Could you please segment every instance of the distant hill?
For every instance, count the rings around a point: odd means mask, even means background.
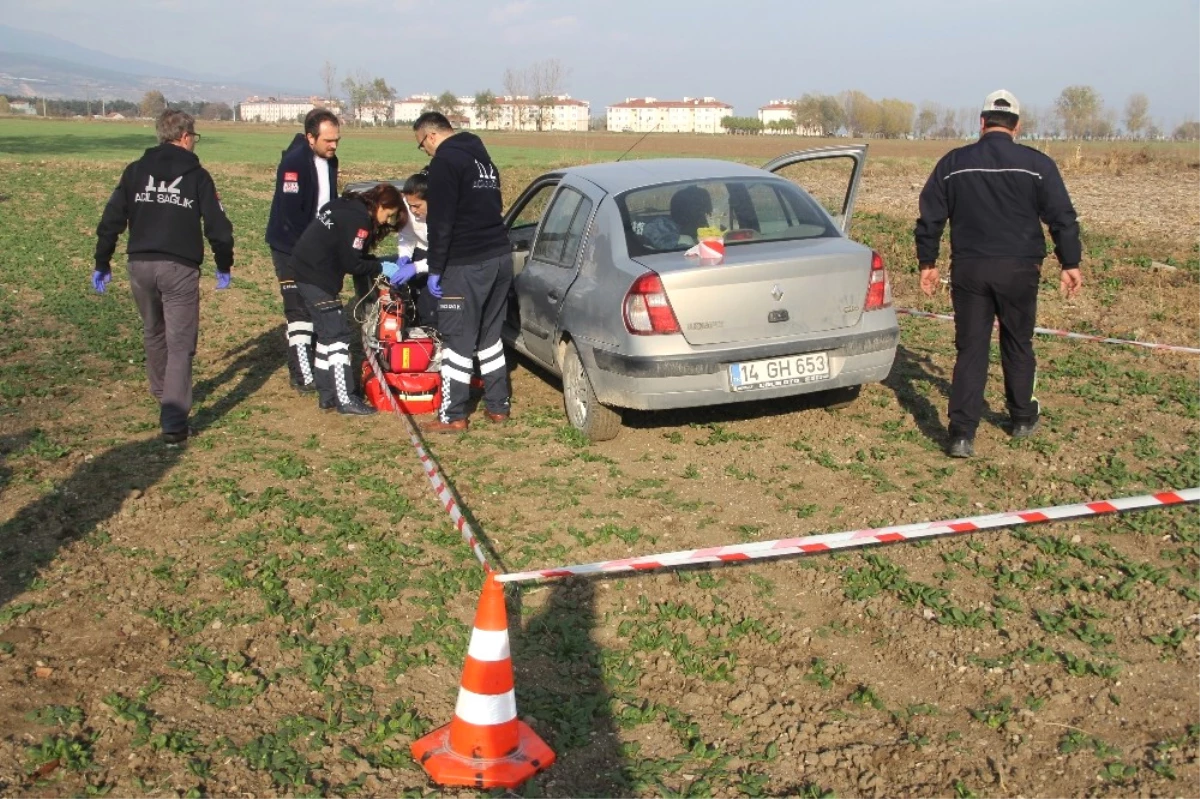
[[[160,90],[168,100],[240,102],[250,95],[302,95],[314,93],[313,89],[273,85],[250,78],[236,78],[193,72],[137,59],[114,56],[84,47],[53,36],[23,30],[0,24],[0,93],[25,96],[39,96],[54,99],[125,99],[137,102],[147,90]]]

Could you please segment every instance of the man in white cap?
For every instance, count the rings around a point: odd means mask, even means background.
[[[971,457],[982,410],[993,324],[999,318],[1001,361],[1013,438],[1032,436],[1040,426],[1040,406],[1034,395],[1036,363],[1032,344],[1041,264],[1045,255],[1044,222],[1049,229],[1062,270],[1060,288],[1069,299],[1083,286],[1079,267],[1082,251],[1076,214],[1056,164],[1049,156],[1014,141],[1020,130],[1020,105],[1013,93],[1002,89],[988,95],[981,110],[979,141],[948,152],[937,164],[920,195],[920,215],[914,230],[922,291],[931,297],[939,283],[937,260],[941,235],[948,219],[951,227],[951,286],[957,354],[949,402],[949,456],[959,458]]]

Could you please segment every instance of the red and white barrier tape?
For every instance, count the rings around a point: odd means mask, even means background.
[[[1122,339],[1092,335],[1039,327],[1035,327],[1034,332],[1038,334],[1109,344],[1135,346],[1149,349],[1192,354],[1200,354],[1200,348],[1195,348],[1173,345]],[[943,314],[920,311],[915,309],[897,309],[896,313],[916,317],[952,321],[956,318],[951,314]]]
[[[501,582],[538,580],[574,575],[650,570],[713,562],[732,562],[818,553],[834,549],[857,547],[981,530],[1112,513],[1151,507],[1200,502],[1200,487],[1154,494],[1101,501],[979,516],[946,521],[930,522],[758,542],[742,545],[722,546],[598,562],[588,564],[497,575],[496,579]]]
[[[426,451],[410,416],[403,411],[389,388],[375,354],[368,345],[363,347],[372,371],[383,389],[395,414],[405,421],[408,427],[410,440],[416,450],[424,471],[439,501],[471,550],[486,572],[494,571],[472,528],[461,511],[458,502],[434,459]]]

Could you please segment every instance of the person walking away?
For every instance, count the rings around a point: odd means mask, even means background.
[[[1021,129],[1018,98],[1004,89],[988,94],[981,111],[979,141],[948,152],[937,164],[920,194],[920,215],[914,231],[922,292],[931,297],[939,283],[937,264],[940,240],[947,218],[951,229],[951,290],[955,319],[956,358],[949,402],[949,455],[958,459],[974,456],[974,440],[982,411],[993,323],[999,318],[999,339],[1007,408],[1014,439],[1032,436],[1040,427],[1040,405],[1035,396],[1036,361],[1032,344],[1041,264],[1046,251],[1042,222],[1048,226],[1061,270],[1060,289],[1070,299],[1081,289],[1081,245],[1076,214],[1055,162],[1045,154],[1014,142]]]
[[[486,418],[501,425],[510,419],[510,385],[501,336],[513,275],[511,246],[503,222],[499,173],[480,139],[471,132],[455,132],[443,114],[426,111],[412,125],[418,147],[432,158],[428,168],[428,276],[426,288],[437,299],[437,326],[442,342],[442,403],[436,419],[422,426],[429,433],[455,433],[467,430],[471,379],[475,358],[484,383]]]
[[[314,327],[306,306],[297,289],[295,278],[290,269],[290,257],[297,241],[324,205],[337,195],[338,161],[336,153],[340,140],[340,124],[336,115],[327,109],[317,108],[306,114],[303,133],[298,133],[283,154],[278,168],[266,235],[279,285],[287,327],[289,377],[291,386],[301,392],[316,391],[313,369],[313,349]]]
[[[128,228],[128,271],[132,292],[142,320],[147,373],[152,396],[160,403],[161,439],[168,445],[183,445],[191,433],[188,422],[192,404],[192,366],[198,339],[200,267],[204,259],[203,233],[212,248],[216,265],[216,289],[228,289],[234,260],[233,228],[222,207],[213,181],[193,151],[199,138],[192,115],[168,108],[156,121],[157,145],[126,167],[104,210],[97,228],[93,288],[103,294],[111,280],[111,261],[121,234]]]
[[[358,396],[356,379],[351,366],[351,332],[340,297],[345,274],[358,275],[368,279],[382,271],[382,263],[370,253],[375,245],[390,232],[403,224],[404,206],[398,190],[389,184],[380,184],[360,194],[347,193],[324,206],[297,241],[291,256],[290,269],[314,327],[316,336],[314,368],[320,408],[350,415],[370,415],[377,411]],[[396,272],[396,264],[387,261],[391,276]]]

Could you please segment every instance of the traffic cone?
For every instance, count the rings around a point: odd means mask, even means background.
[[[503,588],[488,572],[475,619],[453,719],[449,723],[414,742],[411,747],[412,754],[434,781],[441,785],[514,788],[555,761],[555,754],[517,714]]]

